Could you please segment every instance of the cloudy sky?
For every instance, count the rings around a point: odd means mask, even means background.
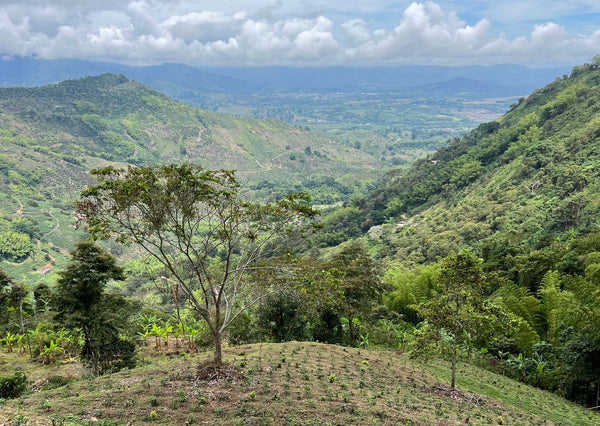
[[[165,62],[178,62],[198,66],[225,65],[241,66],[274,65],[316,66],[323,65],[359,65],[434,64],[446,65],[516,63],[532,66],[578,65],[589,60],[600,51],[600,0],[443,0],[414,2],[398,0],[101,0],[0,0],[0,54],[7,58],[11,56],[30,56],[49,59],[74,58],[137,64],[155,64]]]

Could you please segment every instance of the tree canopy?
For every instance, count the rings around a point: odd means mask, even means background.
[[[115,259],[102,248],[88,241],[77,242],[71,254],[72,261],[59,275],[54,302],[56,309],[56,319],[69,328],[81,330],[84,340],[81,357],[84,362],[89,364],[96,375],[112,369],[127,365],[134,351],[134,345],[120,338],[119,332],[130,313],[131,304],[121,297],[104,293],[108,281],[126,279],[122,269],[117,265]]]
[[[125,244],[134,243],[160,262],[169,276],[164,281],[166,285],[175,285],[182,290],[192,309],[205,320],[212,333],[215,349],[215,365],[221,365],[221,337],[223,332],[241,312],[275,289],[267,283],[263,290],[252,294],[249,286],[251,273],[262,267],[259,261],[277,253],[284,245],[285,237],[298,230],[304,219],[313,217],[316,213],[309,204],[309,195],[301,193],[289,195],[278,201],[265,204],[251,203],[242,199],[239,194],[240,187],[231,170],[208,171],[192,164],[162,166],[136,167],[120,170],[110,167],[92,172],[99,183],[84,191],[78,206],[78,214],[93,238],[112,239]]]

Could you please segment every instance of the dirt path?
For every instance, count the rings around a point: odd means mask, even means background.
[[[249,153],[235,142],[233,137],[230,132],[223,128],[219,127],[215,129],[218,134],[222,137],[231,151],[234,152],[245,155],[248,155]],[[256,173],[270,170],[271,168],[270,164],[264,165],[256,158],[252,158],[256,163],[260,170],[251,173]]]
[[[53,215],[51,210],[50,209],[49,214],[56,222],[56,223],[55,227],[48,232],[43,235],[46,236],[47,236],[51,234],[59,228],[60,224],[59,219],[57,218]]]
[[[38,248],[38,250],[42,251],[42,244],[41,240],[37,239],[36,242],[36,244]],[[51,261],[51,262],[55,262],[57,260],[49,253],[47,253],[48,256]],[[53,246],[52,243],[49,243],[49,245]],[[46,267],[48,266],[47,264]]]

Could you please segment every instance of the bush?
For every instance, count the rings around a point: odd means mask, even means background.
[[[0,398],[16,398],[20,396],[28,390],[29,385],[26,376],[23,372],[16,372],[13,376],[5,377],[0,377]]]
[[[304,340],[307,336],[307,322],[303,316],[299,311],[299,303],[289,296],[283,295],[275,295],[270,297],[258,308],[257,323],[258,328],[265,334],[270,335],[275,342],[283,342],[293,340]]]
[[[66,377],[55,375],[54,376],[50,376],[47,380],[42,386],[42,390],[50,390],[58,388],[66,385],[74,380],[74,379]]]

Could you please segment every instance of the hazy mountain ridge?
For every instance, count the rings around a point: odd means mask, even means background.
[[[431,66],[357,67],[346,66],[313,68],[291,67],[250,67],[246,68],[216,67],[197,68],[182,64],[168,63],[150,66],[130,66],[112,63],[62,59],[58,60],[46,60],[14,57],[6,57],[0,63],[0,86],[38,86],[70,79],[105,73],[120,73],[174,97],[176,93],[202,96],[203,92],[246,93],[274,90],[295,91],[341,91],[346,92],[370,90],[399,92],[407,88],[440,84],[445,81],[462,78],[502,89],[505,96],[526,93],[549,82],[558,75],[568,72],[568,68],[562,67],[538,69],[515,65],[473,66],[453,67]]]

